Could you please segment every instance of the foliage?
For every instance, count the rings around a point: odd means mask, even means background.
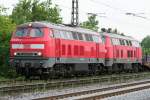
[[[0,29],[0,60],[1,58],[0,63],[0,76],[3,76],[8,77],[14,75],[15,75],[14,70],[12,69],[8,66],[9,56],[9,43],[11,35],[11,33],[14,29],[16,25],[13,23],[12,24],[12,19],[8,17],[10,16],[3,15],[4,11],[5,13],[5,9],[3,9],[1,6],[0,9],[2,9],[4,10],[0,10],[1,11],[0,14],[0,26],[1,24]]]
[[[5,77],[1,76],[0,77],[0,81],[4,81],[7,80]]]
[[[94,31],[98,31],[99,27],[98,26],[99,23],[97,19],[96,21],[96,15],[92,15],[88,17],[88,20],[80,24],[81,27],[93,30]]]
[[[1,14],[6,13],[7,8],[4,7],[0,5],[0,15],[3,15]]]
[[[141,44],[143,49],[143,53],[146,54],[150,54],[150,36],[149,35],[147,36],[142,40]]]
[[[55,6],[52,5],[51,0],[47,0],[47,1],[40,2],[40,0],[19,0],[19,2],[14,8],[11,16],[13,20],[16,24],[21,24],[26,22],[35,21],[47,21],[55,23],[62,23],[62,18],[60,16],[60,8],[59,10],[58,6],[55,5]]]
[[[12,24],[12,20],[8,17],[10,16],[1,15],[0,13],[0,26],[1,24],[0,29],[0,57],[1,61],[0,59],[0,65],[4,64],[5,59],[7,59],[7,56],[9,55],[8,51],[9,53],[9,42],[11,35],[11,33],[14,29],[16,25],[13,23]]]
[[[0,26],[1,24],[0,28],[0,32],[5,34],[3,35],[4,37],[8,35],[6,35],[7,32],[7,34],[12,32],[15,28],[16,24],[15,26],[15,23],[12,23],[12,19],[10,18],[8,17],[10,16],[0,15]]]
[[[143,48],[143,54],[146,55],[150,55],[150,48]]]
[[[142,41],[141,43],[142,47],[146,48],[150,48],[150,36],[146,36]]]

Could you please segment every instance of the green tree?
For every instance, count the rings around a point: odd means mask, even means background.
[[[150,35],[147,36],[143,39],[141,43],[142,47],[146,48],[150,48]]]
[[[19,3],[17,4],[16,5],[13,9],[11,17],[13,19],[13,23],[14,21],[17,25],[18,24],[24,23],[32,20],[30,20],[31,18],[31,8],[32,4],[31,6],[31,0],[19,0]]]
[[[0,15],[0,33],[2,34],[3,33],[10,34],[15,28],[15,23],[12,23],[12,19],[8,16],[2,15]]]
[[[96,20],[96,15],[92,15],[88,17],[88,20],[80,24],[81,27],[93,30],[94,31],[98,31],[99,27],[98,26],[99,22],[100,21]]]
[[[6,10],[5,8],[3,9],[1,6],[0,9],[2,9],[4,10],[0,10],[1,11],[0,14],[0,76],[7,76],[8,74],[11,75],[13,75],[9,73],[14,71],[10,68],[9,68],[8,64],[9,58],[9,43],[11,35],[11,33],[14,29],[16,25],[13,23],[12,24],[12,19],[8,16],[4,15],[4,14]]]
[[[3,15],[1,14],[6,13],[7,8],[6,8],[1,5],[0,6],[0,15]]]
[[[146,54],[150,54],[150,35],[146,36],[142,41],[141,44],[143,49],[143,53]]]
[[[62,11],[57,7],[59,6],[54,5],[56,6],[53,6],[51,0],[48,0],[40,2],[40,0],[20,0],[18,4],[17,4],[13,10],[12,14],[11,18],[12,16],[13,21],[17,24],[21,24],[26,22],[35,21],[47,21],[55,23],[62,23],[62,19],[60,15],[60,11]]]

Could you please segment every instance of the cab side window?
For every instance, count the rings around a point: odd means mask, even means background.
[[[78,33],[78,36],[79,40],[83,40],[83,35],[80,33]]]
[[[91,34],[85,34],[85,37],[86,41],[93,41],[93,38]]]
[[[74,40],[78,40],[78,36],[76,32],[72,32],[72,36]]]
[[[55,38],[60,38],[61,37],[60,32],[59,30],[54,30],[53,33]]]
[[[106,37],[104,36],[102,36],[102,42],[105,43]]]
[[[101,42],[100,43],[103,41],[100,41],[99,37],[95,35],[93,35],[93,41],[97,43]]]

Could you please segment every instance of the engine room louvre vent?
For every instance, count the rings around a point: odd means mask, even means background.
[[[38,56],[38,53],[17,53],[16,57],[17,56]]]

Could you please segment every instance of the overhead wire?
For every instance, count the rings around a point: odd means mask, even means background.
[[[140,15],[136,13],[128,12],[125,10],[115,7],[114,7],[103,2],[98,1],[94,0],[89,0],[92,2],[96,4],[100,4],[104,6],[115,10],[120,11],[120,13],[127,15],[131,15],[137,17],[144,18],[142,19],[150,20],[148,17],[145,17]],[[128,14],[129,13],[131,14]],[[143,12],[143,14],[144,14],[144,13]]]
[[[111,9],[117,10],[120,11],[119,13],[126,15],[127,12],[124,10],[116,7],[114,7],[107,4],[99,1],[99,2],[95,0],[89,0],[93,2],[94,1],[95,4],[100,4],[110,8]],[[94,13],[97,14],[97,17],[109,20],[111,21],[114,22],[114,20],[111,19],[111,18],[109,18],[109,16],[106,16],[106,15],[100,15],[105,13]],[[85,14],[85,15],[88,14],[89,12],[87,12],[81,9],[79,10],[80,11],[80,16],[81,14]],[[62,6],[64,8],[71,10],[72,8],[65,5],[59,4],[59,6]],[[147,18],[139,15],[135,15],[135,17],[140,17],[147,20],[150,20]],[[143,14],[143,13],[140,13]],[[71,12],[70,12],[71,13]],[[91,13],[91,12],[90,13]],[[132,13],[133,14],[133,13]],[[133,16],[133,15],[132,16]],[[115,22],[116,22],[116,21]]]
[[[83,12],[78,15],[82,14],[86,14],[85,15],[90,13],[92,12],[87,12],[81,9],[80,8],[79,12]],[[58,5],[63,7],[64,8],[71,10],[72,8],[67,6],[61,5],[63,4],[58,4]],[[105,18],[107,16],[103,16],[97,15],[96,16],[101,18]],[[105,14],[103,13],[96,13],[99,14]],[[71,12],[70,11],[70,13],[71,13]]]

